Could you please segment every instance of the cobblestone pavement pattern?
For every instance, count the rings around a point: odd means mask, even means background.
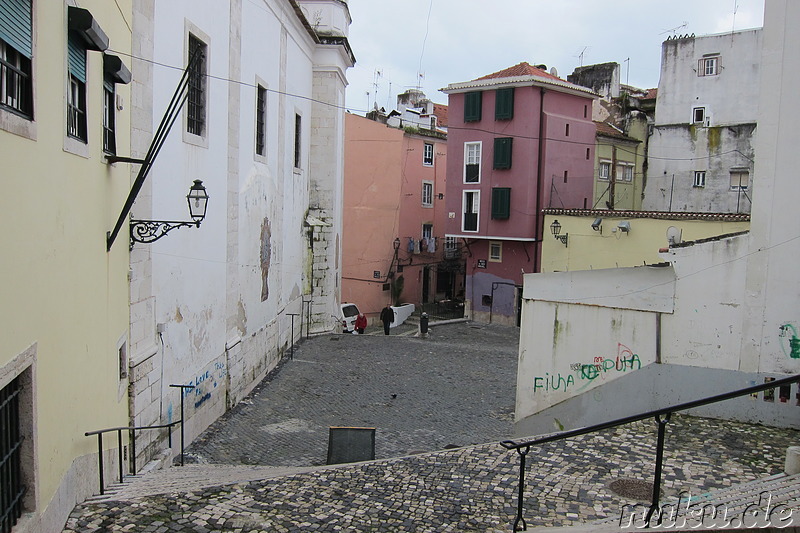
[[[276,478],[116,500],[87,502],[75,508],[64,532],[73,533],[124,531],[165,533],[173,531],[210,532],[368,531],[413,532],[510,531],[515,512],[519,457],[502,449],[496,441],[511,435],[510,406],[514,395],[517,329],[492,326],[474,329],[464,324],[436,327],[432,339],[368,337],[314,338],[302,344],[291,360],[247,401],[220,420],[193,448],[201,457],[217,462],[307,465],[320,462],[327,443],[327,425],[375,425],[378,429],[377,454],[381,458],[418,450],[431,452],[406,457],[331,467]],[[608,486],[619,479],[651,480],[655,447],[655,423],[643,422],[541,447],[529,453],[525,497],[525,516],[528,526],[555,526],[616,516],[624,503],[633,503],[613,493]],[[780,472],[786,447],[800,441],[800,432],[675,415],[667,428],[663,496],[673,496],[682,490],[706,491]],[[444,451],[430,451],[448,444],[466,445],[477,441],[485,443]],[[297,448],[296,444],[315,440],[324,434],[324,443]],[[229,436],[249,433],[253,438],[237,442]],[[260,450],[267,441],[271,450]]]
[[[519,332],[518,328],[457,323],[435,327],[428,339],[399,335],[394,328],[391,336],[377,335],[337,335],[313,337],[296,346],[293,360],[284,363],[277,373],[266,380],[243,402],[230,411],[192,444],[187,451],[202,462],[286,466],[322,465],[326,463],[329,426],[376,427],[376,458],[386,458],[444,449],[447,445],[463,446],[507,438],[512,434]]]

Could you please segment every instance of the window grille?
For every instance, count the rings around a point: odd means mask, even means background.
[[[19,377],[0,391],[0,448],[0,533],[9,533],[22,514],[25,488],[22,483],[21,462],[21,448],[23,439],[20,431],[19,412],[19,398],[20,392]]]
[[[205,132],[206,102],[206,45],[190,33],[189,38],[189,61],[195,60],[189,73],[187,97],[187,132],[201,137]]]

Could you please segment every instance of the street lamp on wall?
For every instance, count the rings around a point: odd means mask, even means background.
[[[559,241],[566,246],[568,246],[568,233],[563,234],[565,235],[560,235],[561,230],[562,226],[560,224],[556,219],[551,223],[550,228],[553,235]]]
[[[192,221],[165,221],[143,220],[131,220],[130,225],[130,230],[131,248],[134,242],[145,243],[150,243],[159,239],[174,229],[181,227],[188,227],[192,226],[199,227],[205,216],[209,197],[201,180],[195,180],[186,196]]]

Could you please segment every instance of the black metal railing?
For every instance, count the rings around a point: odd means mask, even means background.
[[[10,532],[22,514],[23,506],[23,499],[26,489],[22,481],[21,466],[21,450],[23,439],[20,429],[19,416],[19,397],[21,390],[19,379],[15,379],[8,385],[0,390],[0,532],[5,533]]]
[[[168,428],[168,447],[172,449],[172,428],[177,425],[181,426],[180,443],[180,465],[184,466],[185,438],[183,421],[185,420],[184,409],[184,395],[186,390],[195,389],[190,385],[178,385],[172,384],[168,387],[180,389],[181,407],[180,406],[181,419],[167,424],[146,426],[122,426],[86,432],[84,436],[98,436],[98,462],[99,472],[100,494],[104,494],[105,489],[104,478],[103,443],[103,434],[111,432],[117,432],[118,446],[119,482],[124,483],[124,462],[122,436],[122,431],[129,431],[130,455],[131,460],[130,467],[131,476],[137,473],[136,462],[136,431],[163,429]]]
[[[130,453],[131,463],[130,472],[133,476],[137,473],[136,462],[136,431],[160,429],[169,428],[168,435],[168,446],[172,448],[172,438],[171,433],[172,427],[181,423],[183,421],[176,421],[168,424],[149,426],[124,426],[86,432],[84,436],[92,436],[97,435],[98,439],[98,458],[100,491],[100,495],[104,494],[105,488],[103,470],[104,472],[103,449],[103,434],[111,432],[117,432],[118,442],[119,483],[124,483],[124,464],[122,434],[123,431],[129,431]],[[183,455],[184,451],[182,446],[181,455]]]
[[[448,320],[462,318],[464,317],[464,305],[463,301],[459,300],[448,299],[435,302],[418,304],[417,309],[420,315],[426,312],[430,320]]]
[[[528,529],[523,517],[524,489],[526,457],[532,446],[579,436],[652,418],[656,421],[658,428],[652,500],[644,521],[645,527],[649,527],[650,520],[659,508],[659,499],[661,487],[661,478],[666,426],[672,414],[678,412],[764,391],[795,383],[800,383],[800,374],[772,381],[766,383],[660,409],[614,420],[604,423],[559,433],[523,442],[517,442],[510,440],[502,441],[500,445],[509,450],[516,450],[520,458],[520,469],[517,508],[517,513],[513,526],[513,531],[524,531]],[[658,514],[659,524],[662,517]]]
[[[32,113],[31,84],[29,74],[13,64],[5,60],[0,57],[0,106],[14,111],[30,119]],[[22,58],[22,61],[27,61],[29,66],[29,60]]]

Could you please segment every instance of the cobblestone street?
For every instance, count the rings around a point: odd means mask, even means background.
[[[519,330],[515,327],[476,325],[466,322],[433,327],[427,339],[414,337],[409,326],[393,329],[391,335],[324,335],[305,340],[295,348],[294,359],[287,361],[247,398],[218,421],[189,447],[189,457],[200,462],[284,466],[309,466],[326,464],[329,426],[376,427],[376,458],[387,458],[506,439],[512,435]]]
[[[127,483],[101,499],[90,500],[74,508],[64,533],[124,532],[167,533],[174,531],[242,533],[302,532],[510,532],[515,515],[520,456],[501,447],[498,441],[512,436],[518,329],[462,323],[434,327],[430,339],[415,338],[411,328],[393,330],[391,335],[340,335],[312,337],[296,347],[293,360],[288,360],[237,407],[224,416],[190,446],[191,456],[199,464],[170,468]],[[525,487],[524,516],[528,527],[580,526],[595,532],[617,530],[621,509],[649,498],[619,494],[613,486],[645,486],[652,481],[656,431],[653,421],[645,421],[539,447],[529,453]],[[781,473],[787,446],[798,444],[799,431],[676,415],[667,427],[662,490],[664,501],[686,491],[698,496]],[[329,426],[376,426],[376,461],[320,467],[326,462]],[[780,500],[800,514],[800,477],[781,478]],[[741,509],[758,499],[761,485],[736,499]]]

